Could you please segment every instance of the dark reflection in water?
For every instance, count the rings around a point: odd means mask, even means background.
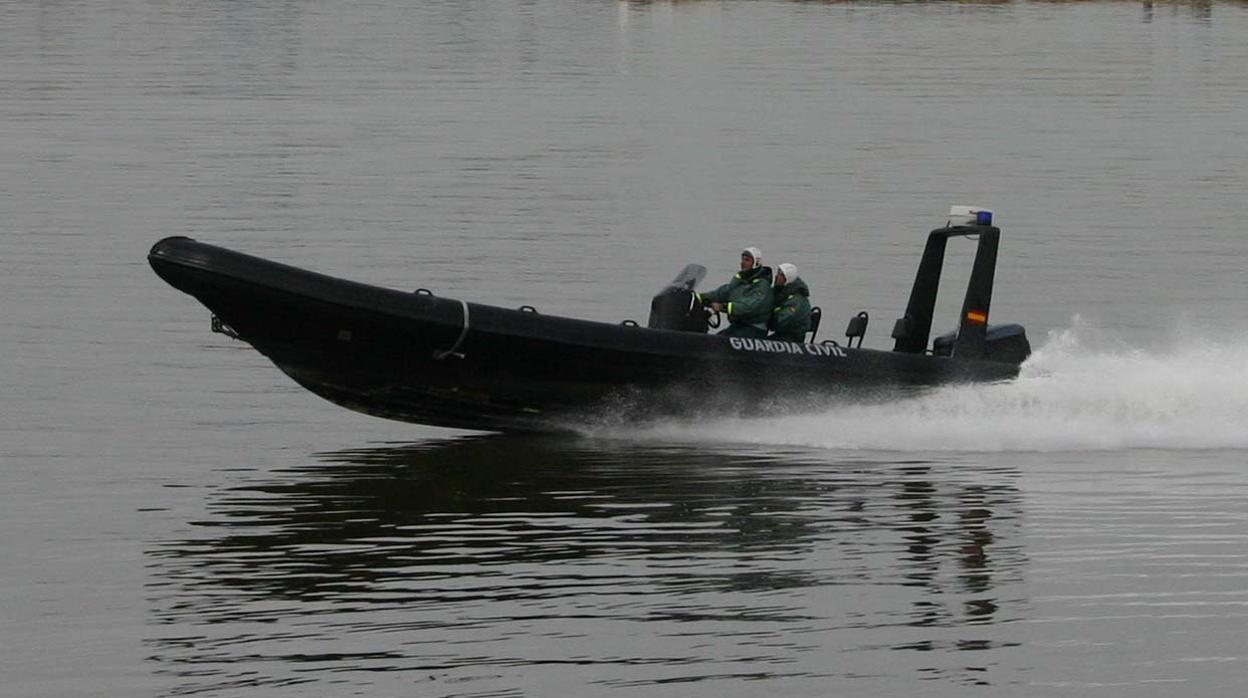
[[[556,683],[571,691],[672,682],[736,680],[754,678],[812,681],[843,675],[836,653],[917,650],[907,668],[881,656],[879,672],[912,671],[915,678],[980,683],[987,659],[968,669],[958,650],[1004,649],[1016,644],[1000,627],[1022,611],[1007,590],[1024,564],[1017,537],[1020,504],[1012,470],[977,465],[829,460],[822,452],[726,453],[691,447],[559,438],[484,437],[451,442],[332,452],[303,467],[274,473],[225,491],[192,537],[151,546],[152,658],[189,693],[318,682],[372,685],[371,673],[392,672],[439,695],[507,695],[548,690],[540,667],[561,667]]]

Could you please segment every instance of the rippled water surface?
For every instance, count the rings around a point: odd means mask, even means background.
[[[1248,251],[1244,236],[1248,154],[1248,6],[1240,2],[910,3],[517,1],[513,2],[0,2],[0,386],[0,696],[174,695],[573,696],[935,695],[1232,696],[1248,690]],[[176,233],[361,281],[606,321],[644,317],[651,294],[689,260],[726,279],[740,247],[758,245],[769,262],[795,261],[825,311],[828,337],[861,308],[873,315],[866,345],[881,347],[904,304],[924,236],[954,203],[991,206],[1004,232],[993,318],[1025,323],[1037,352],[1014,383],[941,389],[886,404],[821,406],[790,418],[620,424],[589,416],[571,437],[490,436],[385,422],[343,411],[304,392],[248,347],[209,332],[207,310],[154,277],[143,256],[156,239]],[[941,312],[952,318],[969,259],[951,258]]]

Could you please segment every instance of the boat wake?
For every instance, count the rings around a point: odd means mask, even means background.
[[[885,403],[838,406],[780,418],[718,420],[712,423],[667,422],[608,429],[614,437],[882,451],[1096,451],[1141,448],[1182,449],[1248,449],[1248,341],[1186,339],[1180,346],[1150,351],[1118,347],[1075,317],[1071,328],[1052,334],[1024,365],[1019,379],[1007,383],[952,386],[934,389],[918,396]]]

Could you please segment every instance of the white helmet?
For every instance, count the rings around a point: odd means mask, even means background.
[[[791,263],[782,263],[777,266],[778,274],[784,274],[787,284],[799,280],[798,271],[795,265]]]
[[[749,255],[753,260],[753,268],[759,268],[762,264],[762,258],[761,251],[756,247],[747,247],[742,250],[742,255]]]

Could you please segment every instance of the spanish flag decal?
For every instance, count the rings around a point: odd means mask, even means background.
[[[987,315],[985,312],[974,310],[968,310],[966,317],[967,321],[974,324],[985,324],[987,320]]]

